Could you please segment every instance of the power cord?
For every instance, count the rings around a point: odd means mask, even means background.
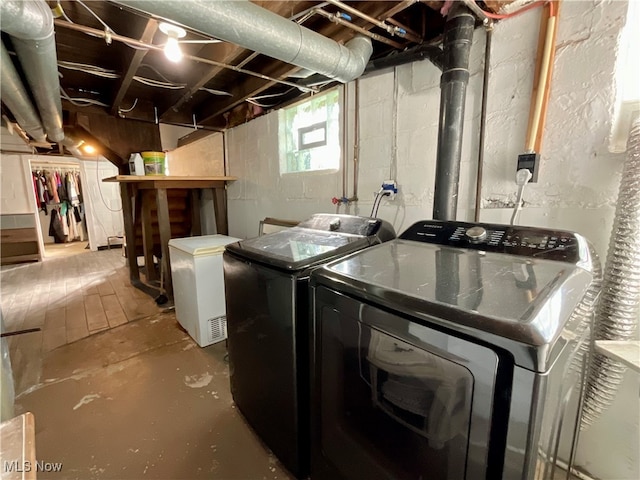
[[[521,210],[522,206],[523,195],[525,187],[532,177],[532,173],[527,169],[519,169],[516,174],[516,184],[518,185],[518,189],[516,203],[511,219],[510,224],[513,225],[520,210]]]
[[[376,194],[373,205],[370,217],[376,219],[381,200],[384,196],[388,196],[391,195],[391,191],[384,188],[380,188],[380,189]]]

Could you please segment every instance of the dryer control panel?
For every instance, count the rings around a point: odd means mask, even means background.
[[[587,242],[583,237],[572,232],[521,226],[493,224],[477,224],[454,221],[427,220],[416,223],[399,236],[400,239],[501,253],[576,263],[589,257]]]

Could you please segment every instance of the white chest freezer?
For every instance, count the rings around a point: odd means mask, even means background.
[[[227,339],[225,298],[222,255],[225,245],[239,241],[240,239],[222,235],[203,236],[171,239],[169,245],[176,315],[178,321],[202,348],[211,344]]]

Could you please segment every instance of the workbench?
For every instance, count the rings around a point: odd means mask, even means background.
[[[168,243],[172,236],[167,191],[171,189],[189,190],[191,201],[191,236],[201,235],[200,211],[199,207],[201,191],[205,189],[213,189],[213,194],[216,229],[218,234],[227,235],[228,231],[226,196],[226,183],[238,179],[230,176],[150,176],[116,175],[102,180],[106,182],[118,182],[120,186],[126,242],[126,254],[131,284],[149,293],[155,291],[152,282],[156,280],[153,256],[154,245],[152,223],[155,219],[152,214],[154,192],[161,254],[165,268],[162,269],[165,294],[172,300],[173,296],[169,250]],[[141,282],[137,258],[136,225],[141,225],[143,254],[145,259],[146,283]]]

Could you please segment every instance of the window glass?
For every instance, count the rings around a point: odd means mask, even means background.
[[[325,170],[338,170],[340,163],[340,127],[339,123],[340,113],[340,94],[339,89],[333,89],[326,93],[315,95],[305,101],[279,111],[279,130],[280,174]]]

